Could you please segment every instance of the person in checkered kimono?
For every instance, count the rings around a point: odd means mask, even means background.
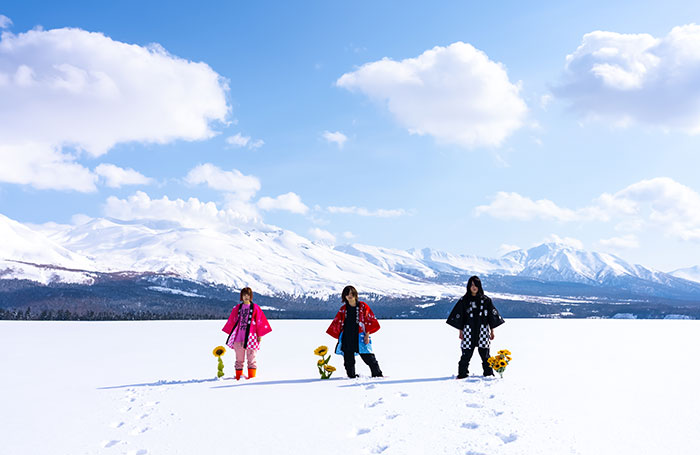
[[[245,287],[240,292],[241,303],[234,306],[228,320],[222,330],[229,335],[226,344],[235,351],[236,362],[235,360],[236,380],[241,379],[246,358],[248,363],[248,372],[247,379],[253,379],[256,375],[257,369],[256,354],[260,347],[261,337],[271,332],[271,328],[261,308],[256,304],[252,302],[253,292],[250,287]]]
[[[459,336],[461,343],[462,354],[458,364],[458,379],[466,378],[468,374],[468,366],[475,349],[477,347],[482,363],[484,376],[494,376],[493,370],[488,363],[490,342],[495,336],[494,329],[505,322],[489,297],[484,294],[480,278],[473,275],[468,281],[466,294],[456,303],[446,322],[460,331]]]

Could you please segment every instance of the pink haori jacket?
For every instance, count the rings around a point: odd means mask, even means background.
[[[263,336],[271,332],[271,328],[262,310],[258,305],[251,302],[253,314],[251,320],[250,327],[244,327],[247,332],[247,339],[243,346],[247,349],[259,350],[259,345],[258,338]],[[233,349],[233,341],[236,337],[236,333],[241,327],[245,325],[247,321],[239,321],[238,314],[242,303],[233,308],[227,322],[221,331],[229,334],[226,344]]]

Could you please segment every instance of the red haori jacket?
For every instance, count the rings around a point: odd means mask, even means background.
[[[359,332],[361,333],[366,331],[369,334],[375,333],[380,329],[380,325],[370,307],[365,302],[359,301],[358,304]],[[338,339],[343,330],[346,314],[346,305],[344,304],[337,313],[326,332],[331,336]]]

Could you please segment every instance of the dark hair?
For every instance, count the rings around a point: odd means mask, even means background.
[[[249,295],[252,302],[253,298],[253,292],[251,288],[249,287],[244,287],[240,292],[240,301],[243,301],[242,297],[244,296],[242,295]]]
[[[467,295],[471,296],[471,285],[474,284],[478,287],[477,295],[478,297],[482,297],[484,296],[484,292],[482,286],[481,279],[477,276],[473,276],[469,278],[467,285]]]
[[[358,293],[356,289],[352,286],[349,285],[344,288],[342,292],[341,297],[343,303],[348,303],[347,300],[347,296],[351,294],[352,294],[357,301],[358,297]]]

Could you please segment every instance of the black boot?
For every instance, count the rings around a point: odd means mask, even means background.
[[[363,361],[367,364],[370,369],[372,377],[383,377],[383,374],[379,366],[374,354],[360,354]]]
[[[474,350],[473,348],[469,349],[462,349],[462,355],[460,358],[458,365],[458,370],[457,379],[462,379],[468,377],[468,369],[469,363],[473,354]]]
[[[344,365],[346,372],[348,378],[356,378],[357,376],[355,370],[355,362],[354,355],[355,354],[351,353],[348,355],[344,355]]]

